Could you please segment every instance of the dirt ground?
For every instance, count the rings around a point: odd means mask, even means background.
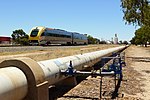
[[[145,47],[134,46],[130,46],[126,51],[126,57],[127,67],[123,69],[124,76],[124,80],[127,80],[122,82],[121,91],[124,93],[125,97],[134,97],[135,99],[136,100],[142,99],[143,100],[150,100],[150,47],[145,48]]]

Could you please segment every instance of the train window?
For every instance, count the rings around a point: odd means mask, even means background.
[[[52,34],[52,36],[57,37],[58,37],[58,34]]]
[[[45,32],[44,31],[41,35],[41,36],[45,36]]]
[[[53,34],[51,33],[47,33],[46,37],[47,36],[53,36]]]
[[[48,36],[49,33],[45,33],[45,36]]]
[[[46,36],[58,37],[71,38],[71,36],[67,35],[60,34],[50,33],[46,33],[44,34],[43,32],[41,36],[45,35]]]
[[[65,35],[60,35],[60,37],[65,37]]]
[[[67,36],[67,38],[71,38],[71,36]]]
[[[56,37],[60,37],[59,34],[56,34]]]
[[[46,33],[45,36],[53,36],[53,34],[51,33]]]
[[[50,36],[54,36],[54,34],[52,33],[50,33]]]
[[[30,35],[32,37],[36,37],[38,33],[38,30],[33,30]]]

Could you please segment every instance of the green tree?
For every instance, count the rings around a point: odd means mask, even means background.
[[[96,38],[94,38],[90,35],[87,36],[88,40],[88,44],[99,44],[100,42],[100,40]]]
[[[127,42],[126,40],[121,43],[127,45],[128,44],[128,40]]]
[[[102,41],[101,40],[99,44],[107,44],[107,42],[103,40]]]
[[[11,34],[13,42],[17,44],[26,45],[28,45],[29,41],[28,40],[29,37],[28,36],[22,29],[18,29],[18,30],[13,31],[13,33]]]
[[[135,44],[136,46],[135,40],[135,36],[130,40],[131,44]]]
[[[145,45],[146,48],[147,46],[147,42],[149,42],[150,40],[150,0],[121,0],[121,5],[124,15],[123,19],[126,20],[126,23],[135,25],[139,25],[141,28],[140,27],[137,31],[136,29],[135,35],[130,42],[133,44],[137,44],[136,45],[138,44]]]
[[[123,43],[121,39],[119,42],[119,44],[122,44]]]
[[[90,35],[87,36],[88,40],[88,44],[94,44],[94,38]]]
[[[121,0],[121,5],[124,15],[123,19],[126,20],[126,24],[129,23],[127,24],[131,24],[135,25],[135,24],[140,26],[145,25],[150,25],[150,9],[149,0]]]
[[[130,42],[133,44],[137,44],[136,45],[140,44],[141,45],[145,45],[146,48],[147,46],[147,42],[149,42],[150,40],[150,27],[148,26],[142,26],[142,27],[137,30],[136,29],[135,35]]]

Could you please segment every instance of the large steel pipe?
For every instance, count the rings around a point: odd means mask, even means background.
[[[7,68],[1,68],[0,71],[0,100],[21,100],[26,96],[28,89],[27,81],[26,77],[23,72],[19,69],[15,67],[11,67]]]
[[[89,53],[88,53],[77,55],[65,57],[54,59],[42,61],[39,61],[38,63],[41,67],[42,68],[44,73],[45,73],[45,79],[49,81],[49,85],[54,84],[66,78],[66,77],[61,74],[61,70],[65,70],[68,69],[69,65],[70,65],[70,61],[72,61],[73,65],[74,68],[78,70],[82,70],[93,65],[99,61],[100,61],[101,57],[107,56],[112,54],[113,52],[117,52],[125,48],[127,46],[121,46],[119,47],[118,47],[102,50]]]
[[[12,61],[12,62],[12,63],[8,64],[7,63],[11,62],[11,61],[12,60],[4,60],[0,66],[1,67],[7,67],[5,68],[1,68],[0,71],[0,100],[19,100],[23,98],[27,95],[29,94],[28,92],[30,91],[30,94],[36,92],[31,92],[31,90],[35,90],[30,88],[33,86],[29,76],[30,74],[28,76],[28,72],[24,72],[26,71],[24,69],[23,72],[19,69],[22,67],[16,68],[15,67],[20,65],[20,66],[24,65],[24,66],[28,65],[29,67],[35,65],[34,67],[30,68],[31,71],[35,71],[34,73],[36,73],[32,75],[35,75],[37,76],[34,79],[34,81],[39,81],[34,83],[38,83],[42,82],[42,80],[48,81],[48,84],[51,85],[64,79],[67,78],[61,74],[61,70],[65,70],[68,69],[71,60],[73,63],[73,67],[78,70],[82,70],[86,68],[84,67],[88,67],[91,66],[99,61],[101,57],[112,54],[112,52],[117,52],[125,48],[127,46],[119,46],[121,47],[117,47],[103,50],[83,54],[65,57],[54,59],[42,61],[37,62],[37,66],[35,62],[32,64],[27,64],[32,61],[30,60],[25,60],[25,63],[21,58],[21,62],[19,59]],[[18,61],[20,63],[13,63],[15,61],[16,62]],[[13,67],[10,67],[10,65],[13,65]],[[17,94],[18,92],[18,97],[16,96]],[[40,72],[41,74],[37,74]],[[43,71],[40,71],[41,69]],[[12,98],[14,99],[9,99]],[[23,61],[23,65],[22,63]],[[13,69],[13,73],[12,71]],[[26,78],[27,76],[27,80]],[[27,88],[28,86],[28,90]],[[36,98],[35,100],[37,100]],[[6,66],[3,66],[4,65]],[[45,78],[42,78],[43,77]]]

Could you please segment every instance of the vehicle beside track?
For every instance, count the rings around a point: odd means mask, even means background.
[[[32,28],[30,33],[29,34],[29,39],[30,45],[42,45],[57,44],[64,44],[71,45],[84,44],[88,44],[87,36],[86,35],[75,32],[69,32],[64,30],[58,29],[49,28],[43,27],[36,27]]]

